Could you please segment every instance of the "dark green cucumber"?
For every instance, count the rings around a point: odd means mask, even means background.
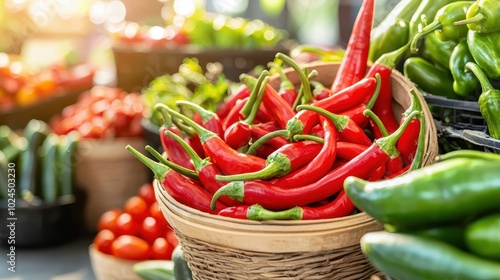
[[[500,260],[500,213],[495,213],[479,218],[468,225],[465,234],[465,239],[467,247],[471,252],[479,256],[496,260]]]
[[[428,238],[407,234],[380,231],[367,233],[360,240],[362,251],[377,269],[398,280],[442,280],[446,279],[455,280],[496,280],[500,279],[500,263],[485,259],[479,257],[461,250],[446,243]]]
[[[27,141],[27,146],[25,150],[21,152],[19,160],[19,174],[16,175],[19,178],[18,183],[19,193],[22,198],[30,199],[37,194],[37,185],[41,183],[37,180],[37,176],[39,173],[40,168],[38,152],[44,141],[50,133],[50,127],[43,121],[33,119],[24,127],[24,137]]]
[[[44,201],[48,203],[54,203],[56,200],[59,194],[60,181],[59,180],[60,176],[59,169],[56,164],[60,142],[59,136],[55,134],[50,134],[44,141],[40,150],[41,178],[41,196]]]
[[[26,149],[27,143],[25,138],[20,136],[6,125],[2,125],[0,128],[0,149],[4,154],[8,162],[16,162],[22,150]]]
[[[60,148],[58,151],[58,156],[56,164],[59,170],[60,182],[60,194],[61,196],[73,194],[73,188],[75,172],[75,164],[78,146],[80,140],[80,136],[78,132],[69,132],[66,136],[62,137],[61,142]]]
[[[184,257],[184,255],[182,249],[180,245],[178,245],[174,250],[172,254],[172,259],[174,263],[174,271],[175,279],[178,280],[192,280],[192,273]]]
[[[466,230],[465,226],[457,225],[447,225],[443,226],[433,227],[418,230],[410,231],[396,231],[402,233],[412,234],[417,236],[430,238],[439,241],[447,243],[455,247],[462,249],[466,249],[465,238],[465,230]]]
[[[165,260],[150,260],[148,261],[144,261],[134,264],[133,269],[136,274],[145,280],[177,280],[174,275],[174,265],[173,261]]]

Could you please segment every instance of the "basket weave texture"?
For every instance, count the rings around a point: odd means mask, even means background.
[[[329,279],[357,280],[364,279],[379,279],[384,277],[369,262],[364,256],[359,245],[360,237],[368,232],[380,230],[384,227],[364,212],[342,218],[302,221],[254,221],[234,219],[205,213],[178,203],[165,191],[159,182],[155,181],[155,194],[164,215],[178,237],[194,279]],[[411,103],[410,89],[416,87],[399,72],[393,71],[392,79],[393,97],[393,108],[398,120]],[[422,97],[423,111],[427,125],[424,165],[432,163],[438,152],[436,130],[432,117]],[[339,64],[329,63],[318,63],[309,65],[309,70],[316,69],[319,74],[315,79],[327,86],[331,84],[337,71]],[[289,79],[296,85],[301,82],[294,71],[285,71]],[[278,87],[279,79],[270,79],[273,86]]]

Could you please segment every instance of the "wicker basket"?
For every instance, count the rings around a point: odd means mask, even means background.
[[[156,197],[167,220],[174,230],[183,248],[186,259],[195,279],[333,279],[377,279],[381,276],[365,257],[360,249],[359,240],[365,233],[383,229],[382,225],[364,213],[360,213],[342,218],[305,221],[265,221],[261,222],[235,219],[208,214],[191,208],[177,202],[165,191],[158,181],[154,181]],[[401,73],[393,71],[394,109],[398,117],[410,105],[411,99],[409,89],[415,87]],[[422,97],[427,125],[427,140],[424,164],[430,164],[437,154],[437,143],[435,127],[430,113]],[[316,69],[319,74],[317,80],[326,85],[331,84],[338,68],[338,64],[322,63],[310,65],[310,69]],[[293,83],[298,84],[299,80],[292,70],[286,73]],[[278,85],[278,80],[271,80],[274,86]]]
[[[77,186],[83,190],[85,196],[84,201],[84,219],[87,230],[91,232],[96,232],[98,219],[102,213],[113,208],[122,208],[126,200],[130,197],[137,194],[137,191],[143,183],[148,182],[150,178],[147,168],[124,148],[129,145],[144,153],[145,141],[141,138],[118,138],[116,139],[93,139],[83,140],[79,146],[78,159],[76,163],[76,176]]]

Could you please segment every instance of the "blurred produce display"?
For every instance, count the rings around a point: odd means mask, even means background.
[[[70,133],[66,135],[57,135],[52,131],[47,123],[37,120],[31,120],[21,133],[14,131],[7,126],[0,126],[0,172],[2,177],[7,182],[7,167],[11,165],[15,164],[17,181],[15,193],[16,197],[22,198],[30,203],[39,204],[40,202],[49,203],[54,203],[60,197],[74,194],[74,187],[75,161],[78,149],[78,144],[81,136],[77,133]],[[11,197],[13,193],[7,193],[7,188],[1,188],[0,196],[5,199]]]
[[[138,43],[148,45],[152,47],[174,47],[188,45],[204,49],[240,49],[247,50],[273,47],[288,37],[286,30],[276,28],[258,19],[251,20],[239,17],[230,17],[225,15],[208,13],[203,9],[197,9],[193,14],[184,18],[182,24],[169,24],[166,26],[152,26],[140,25],[134,22],[128,22],[125,27],[120,32],[113,34],[115,41],[121,43],[134,44]]]
[[[118,258],[133,260],[146,260],[150,259],[161,260],[171,260],[173,251],[179,243],[177,238],[164,217],[158,204],[155,199],[154,190],[152,184],[146,183],[139,188],[137,195],[128,198],[121,209],[118,208],[110,209],[102,214],[98,221],[98,232],[95,236],[93,242],[99,252],[110,254]]]
[[[48,99],[59,94],[73,94],[75,90],[91,86],[94,74],[94,69],[89,65],[84,64],[80,65],[55,64],[45,69],[37,70],[31,69],[25,61],[20,56],[6,53],[0,53],[0,111],[9,111],[14,110],[19,107],[24,107],[35,104],[44,99]]]
[[[128,93],[120,89],[104,86],[96,86],[81,94],[76,103],[65,107],[60,114],[53,117],[50,122],[51,127],[54,132],[60,135],[65,135],[73,131],[77,131],[82,138],[104,138],[127,137],[141,137],[142,133],[141,122],[144,105],[141,94],[137,93]]]
[[[221,66],[216,63],[212,63],[206,66],[206,72],[195,58],[185,58],[179,67],[177,73],[163,75],[156,78],[142,91],[145,105],[144,117],[148,119],[151,123],[157,126],[162,125],[162,119],[160,114],[155,111],[154,107],[157,103],[161,103],[175,109],[177,101],[182,100],[189,101],[201,106],[214,112],[217,107],[227,96],[233,82],[229,81],[222,72]]]
[[[498,176],[500,165],[500,155],[470,150],[460,150],[441,155],[436,163],[393,179],[377,182],[370,182],[354,177],[347,178],[344,184],[344,190],[355,205],[380,222],[385,224],[386,232],[374,232],[365,234],[360,241],[362,250],[376,268],[395,279],[498,279],[500,275],[500,255],[498,249],[500,245],[500,225],[498,197],[500,196],[500,180]]]

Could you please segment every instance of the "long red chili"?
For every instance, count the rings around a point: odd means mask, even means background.
[[[312,141],[302,141],[286,144],[269,155],[266,160],[266,167],[261,170],[253,172],[231,175],[225,175],[216,176],[217,180],[226,182],[240,180],[247,180],[268,179],[277,177],[281,177],[308,164],[319,154],[322,149],[323,145]]]
[[[194,165],[196,174],[203,188],[207,190],[212,195],[226,183],[216,181],[216,176],[222,174],[220,170],[216,165],[211,162],[209,158],[202,159],[183,139],[172,133],[167,131],[166,133],[179,143],[186,151],[189,155]],[[226,197],[222,197],[221,200],[224,204],[230,206],[242,204],[238,202],[230,199]]]
[[[354,158],[360,154],[368,148],[369,146],[362,145],[354,143],[347,142],[341,141],[342,142],[337,142],[337,152],[336,157],[343,160],[348,161],[352,160]]]
[[[381,120],[388,131],[390,133],[394,132],[399,126],[394,114],[392,106],[392,79],[391,81],[392,71],[402,58],[407,49],[409,44],[408,44],[398,49],[384,54],[375,61],[368,71],[365,77],[375,77],[376,74],[379,74],[381,78],[381,87],[379,97],[371,109]],[[373,127],[375,138],[380,138],[381,136],[377,126]]]
[[[329,172],[336,158],[336,150],[337,145],[336,141],[337,135],[337,130],[331,121],[322,116],[322,124],[324,132],[324,142],[321,149],[315,158],[309,161],[308,164],[299,169],[288,174],[283,177],[270,181],[272,185],[286,188],[289,187],[296,187],[305,185],[314,182]]]
[[[206,155],[211,158],[214,163],[224,174],[236,174],[255,171],[263,169],[265,166],[265,160],[258,157],[238,152],[230,147],[219,137],[214,133],[207,130],[190,119],[175,111],[167,108],[168,113],[180,119],[195,130],[199,137],[203,146]]]
[[[274,119],[280,126],[285,129],[287,121],[291,119],[295,114],[294,110],[292,108],[277,92],[270,84],[267,84],[266,89],[264,93],[262,102],[264,106]],[[254,87],[257,81],[257,79],[247,74],[240,75],[240,80],[250,88]]]
[[[172,162],[190,170],[194,170],[193,164],[192,164],[188,155],[180,145],[175,141],[171,138],[165,135],[165,131],[170,131],[179,136],[182,136],[180,130],[174,125],[170,116],[166,111],[167,106],[163,104],[159,103],[155,106],[155,110],[159,112],[163,116],[164,124],[160,127],[159,131],[160,135],[160,141],[163,148],[168,157]]]
[[[335,126],[339,133],[341,139],[348,142],[355,143],[367,146],[371,146],[372,141],[366,134],[353,120],[346,116],[333,114],[321,108],[315,106],[305,105],[301,105],[296,108],[299,110],[309,110],[317,113],[326,117],[330,119]]]
[[[414,118],[410,123],[407,130],[403,134],[398,142],[396,146],[400,152],[405,164],[407,165],[412,163],[417,149],[420,132],[421,122],[418,118]],[[410,89],[410,94],[412,95],[412,99],[410,107],[404,112],[400,122],[404,122],[409,115],[414,111],[422,111],[422,105],[418,96],[418,94],[414,89]]]
[[[229,96],[222,102],[218,108],[217,107],[216,113],[219,117],[221,120],[226,118],[226,117],[233,107],[236,105],[237,101],[246,98],[250,95],[250,90],[246,85],[242,84],[236,89],[235,93]]]
[[[341,90],[359,81],[365,76],[367,66],[371,31],[373,26],[374,10],[374,4],[375,0],[363,0],[353,26],[349,40],[341,63],[338,70],[337,74],[331,87],[333,94],[335,94]]]
[[[400,136],[407,126],[410,120],[408,119],[398,130],[389,136],[377,140],[366,150],[357,157],[340,167],[331,171],[316,182],[303,186],[295,188],[283,188],[272,186],[269,182],[258,180],[230,182],[215,193],[212,199],[213,204],[217,201],[220,196],[227,196],[248,205],[259,204],[265,208],[271,210],[281,210],[297,206],[302,206],[325,199],[338,192],[343,188],[343,183],[346,178],[350,176],[355,176],[361,178],[365,178],[375,169],[381,166],[391,157],[398,154],[395,145]],[[420,112],[413,112],[414,116]]]
[[[276,71],[280,78],[281,82],[278,90],[278,94],[291,106],[293,106],[298,95],[297,91],[294,86],[292,82],[288,79],[286,75],[285,75],[281,66],[274,63],[273,63],[271,68],[276,70]]]
[[[227,207],[227,206],[220,202],[213,204],[213,210],[211,207],[211,194],[202,188],[197,182],[178,173],[166,166],[148,158],[127,144],[126,149],[131,153],[152,171],[155,177],[162,185],[167,192],[177,201],[185,205],[201,211],[214,214]]]
[[[217,114],[205,109],[197,104],[193,102],[184,100],[180,100],[176,102],[177,106],[181,108],[187,108],[198,114],[201,118],[201,123],[204,128],[215,133],[220,137],[224,137],[224,131],[223,127],[222,122]]]
[[[268,210],[258,204],[252,205],[241,205],[232,207],[228,207],[219,211],[218,215],[223,216],[240,219],[244,219],[260,221],[273,220],[307,220],[328,219],[342,217],[349,215],[355,210],[355,206],[342,189],[334,200],[321,206],[315,207],[305,206],[301,207],[297,206],[286,210],[278,211],[274,211]]]
[[[376,78],[365,78],[360,81],[342,90],[336,94],[312,103],[311,105],[318,107],[337,114],[359,105],[365,100],[367,96],[371,96],[374,92],[376,88]],[[319,121],[317,113],[308,110],[298,112],[288,123],[286,128],[292,135],[299,134],[308,134],[315,125],[319,124]]]

